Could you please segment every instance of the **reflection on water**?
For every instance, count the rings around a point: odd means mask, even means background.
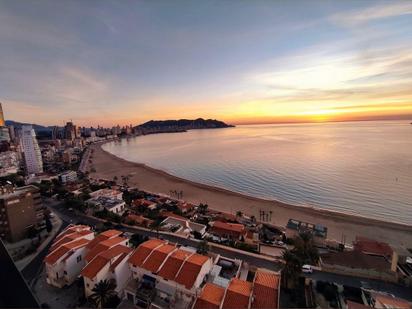
[[[241,126],[235,128],[211,130],[195,130],[184,133],[150,135],[104,145],[105,149],[122,158],[165,170],[172,174],[195,181],[226,188],[231,190],[256,196],[351,213],[388,220],[412,224],[412,126],[406,122],[365,122],[277,125]]]

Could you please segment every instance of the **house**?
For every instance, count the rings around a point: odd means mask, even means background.
[[[142,208],[146,209],[153,210],[157,208],[157,203],[146,199],[137,199],[133,201],[133,206],[138,208]]]
[[[66,229],[57,236],[52,245],[47,256],[44,259],[46,271],[46,280],[48,284],[60,288],[72,284],[78,276],[85,265],[85,256],[87,252],[86,247],[94,238],[94,233],[91,231],[89,226],[77,225],[69,225]]]
[[[104,196],[97,196],[99,197],[92,198],[88,200],[87,201],[88,204],[98,208],[98,209],[103,210],[101,209],[106,209],[111,212],[116,214],[121,215],[124,213],[125,209],[125,202],[122,200],[116,198]]]
[[[73,171],[67,171],[65,172],[60,174],[59,176],[59,180],[64,184],[77,181],[77,172]]]
[[[322,270],[329,272],[353,276],[396,282],[397,280],[397,274],[391,270],[391,265],[385,257],[368,255],[358,251],[346,251],[342,252],[330,252],[325,254],[321,254],[320,259]]]
[[[181,214],[186,214],[191,211],[195,208],[194,205],[186,202],[179,202],[177,205],[177,206],[180,210],[183,213]]]
[[[223,238],[227,238],[240,240],[240,238],[244,236],[245,232],[245,228],[243,224],[228,223],[220,221],[215,221],[211,223],[211,228],[209,232],[214,235]]]
[[[202,224],[196,223],[182,217],[180,218],[173,216],[169,216],[164,220],[162,222],[162,230],[167,230],[171,232],[189,237],[192,233],[196,232],[200,234],[202,236],[205,234],[206,230],[206,226]]]
[[[253,292],[252,303],[251,308],[256,309],[274,308],[279,308],[280,290],[280,275],[276,273],[268,271],[269,270],[258,269],[255,275],[253,286]]]
[[[107,188],[104,188],[90,193],[91,198],[95,198],[100,197],[102,196],[116,199],[121,200],[123,199],[123,194],[121,191]]]
[[[354,250],[361,252],[368,255],[384,257],[386,259],[391,262],[391,270],[395,272],[397,271],[399,256],[395,250],[388,244],[383,242],[376,241],[368,238],[358,236],[353,244]]]
[[[233,278],[230,283],[226,290],[224,299],[221,309],[245,309],[249,308],[251,303],[252,289],[253,286],[251,282],[246,281],[235,278]]]
[[[113,280],[116,286],[115,290],[120,298],[124,288],[130,276],[130,271],[127,262],[129,257],[132,252],[132,249],[122,244],[118,244],[98,253],[84,268],[81,272],[81,276],[83,277],[85,289],[85,296],[88,297],[93,293],[93,289],[97,283],[103,280]]]
[[[153,220],[152,220],[140,215],[129,214],[126,218],[126,223],[130,225],[137,225],[145,227],[149,227],[153,222]]]
[[[221,304],[224,297],[225,292],[225,288],[223,288],[219,286],[212,283],[206,283],[200,295],[197,299],[194,305],[193,309],[220,309]]]
[[[210,271],[212,267],[212,260],[208,257],[200,255],[189,249],[183,248],[179,248],[175,245],[159,239],[152,239],[143,243],[134,251],[129,260],[129,265],[132,271],[133,280],[137,279],[141,284],[136,288],[132,281],[126,290],[126,297],[136,303],[146,304],[152,302],[153,299],[158,298],[168,302],[181,302],[188,304],[194,301],[196,295],[205,277]]]

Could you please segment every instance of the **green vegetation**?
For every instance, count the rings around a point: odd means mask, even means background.
[[[315,265],[318,263],[319,257],[318,251],[314,243],[312,234],[308,233],[302,233],[291,241],[294,247],[292,250],[285,250],[282,257],[285,263],[283,274],[283,283],[286,288],[290,288],[294,286],[297,282],[300,275],[302,266],[305,264]]]
[[[108,308],[113,307],[112,305],[113,301],[117,296],[116,292],[115,291],[116,286],[114,282],[110,280],[103,280],[98,282],[92,290],[93,294],[90,297],[91,302],[98,308]]]
[[[121,216],[110,211],[105,208],[103,210],[97,211],[94,212],[94,216],[95,216],[99,218],[108,220],[116,223],[120,223],[122,222],[122,218]]]
[[[207,241],[206,240],[202,240],[204,241],[199,242],[197,249],[197,252],[198,254],[207,255],[209,251],[209,246]]]
[[[206,204],[200,203],[198,207],[198,212],[204,215],[205,214],[206,214],[208,207],[208,205]]]

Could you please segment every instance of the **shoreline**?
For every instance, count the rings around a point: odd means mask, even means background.
[[[94,151],[92,162],[97,172],[90,175],[94,178],[114,179],[113,176],[130,175],[129,184],[145,191],[169,195],[169,190],[184,190],[184,195],[183,199],[194,204],[207,203],[210,209],[221,212],[235,214],[238,210],[249,216],[253,215],[259,221],[259,211],[272,212],[271,221],[263,222],[285,227],[288,219],[294,219],[315,224],[324,224],[328,229],[328,238],[341,242],[350,243],[358,236],[363,236],[410,248],[412,244],[412,225],[394,222],[388,222],[376,219],[308,206],[302,206],[285,203],[270,199],[259,198],[217,187],[196,182],[178,177],[161,170],[139,163],[128,161],[106,151],[102,147],[106,142],[90,146]]]

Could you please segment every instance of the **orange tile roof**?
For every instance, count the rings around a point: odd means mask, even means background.
[[[253,292],[254,292],[254,297],[252,305],[252,309],[263,308],[261,309],[268,308],[278,308],[278,298],[279,280],[279,276],[274,273],[265,272],[261,271],[257,271],[256,273]]]
[[[381,242],[358,236],[355,241],[354,244],[354,250],[360,251],[366,254],[369,254],[383,256],[388,257],[392,256],[393,252],[393,249],[387,243]]]
[[[92,280],[103,268],[106,265],[113,259],[120,256],[122,259],[126,256],[132,251],[130,248],[123,245],[117,245],[99,253],[90,261],[82,271],[82,275]],[[110,267],[111,270],[114,270],[117,265],[122,261],[117,258]]]
[[[188,258],[193,253],[183,250],[179,249],[177,250],[171,254],[162,267],[159,272],[158,275],[168,280],[174,280],[175,277],[186,258]]]
[[[109,261],[105,258],[101,256],[98,256],[95,258],[89,263],[86,266],[81,272],[81,275],[87,278],[92,279],[99,273],[108,262]]]
[[[250,296],[252,291],[252,283],[242,280],[235,278],[233,278],[228,286],[222,308],[227,309],[225,308],[231,309],[229,308],[237,309],[248,308]]]
[[[191,289],[196,280],[203,265],[205,263],[210,259],[204,255],[194,254],[188,258],[184,263],[182,267],[176,277],[175,281],[180,284],[184,285],[187,289]]]
[[[224,296],[225,290],[225,289],[221,287],[211,283],[206,283],[201,293],[194,306],[194,309],[219,309]]]
[[[113,230],[108,230],[104,232],[103,231],[100,235],[106,236],[106,237],[110,238],[112,237],[121,235],[122,233],[121,231],[115,230],[111,229]]]
[[[166,243],[165,242],[165,241],[157,239],[151,239],[139,245],[130,257],[129,262],[130,263],[136,266],[141,266],[145,260],[154,249],[159,246]]]
[[[110,269],[112,271],[116,270],[115,269],[120,263],[121,262],[127,257],[129,253],[125,253],[127,252],[123,253],[111,264]]]
[[[219,229],[234,232],[241,233],[243,232],[245,228],[244,225],[240,224],[228,223],[220,221],[215,221],[212,228],[215,229]]]
[[[375,297],[375,301],[380,303],[385,308],[408,309],[411,309],[412,307],[410,303],[402,299],[392,297],[383,295],[378,295],[376,296]]]
[[[129,253],[133,250],[132,249],[126,246],[122,245],[116,245],[108,250],[101,253],[100,254],[100,255],[109,260],[121,254],[126,253],[128,254]]]
[[[107,239],[108,239],[108,237],[104,235],[100,234],[98,235],[88,244],[86,248],[88,249],[92,249],[94,247],[99,243]]]
[[[89,262],[95,257],[102,252],[126,240],[126,238],[120,237],[113,237],[115,238],[110,238],[102,241],[92,248],[86,255],[85,259]]]
[[[153,250],[148,259],[143,263],[142,267],[149,271],[154,272],[156,272],[164,261],[171,252],[176,249],[176,247],[168,244],[166,244],[154,250]]]
[[[58,248],[47,255],[44,261],[49,264],[53,264],[55,263],[62,257],[71,250],[76,248],[80,248],[86,246],[89,241],[90,240],[84,239],[82,238],[63,245]]]

